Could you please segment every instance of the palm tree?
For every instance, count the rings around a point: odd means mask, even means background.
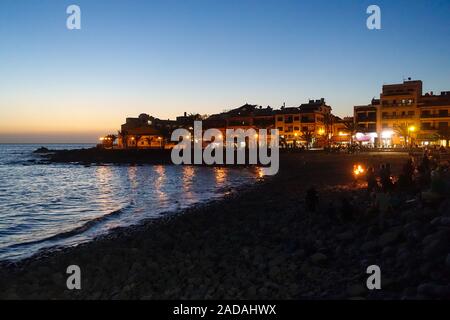
[[[325,131],[327,144],[328,146],[330,143],[330,134],[332,131],[334,116],[330,113],[326,113],[324,116]]]
[[[138,148],[138,144],[141,139],[142,139],[142,135],[135,135],[135,146],[136,150]]]
[[[306,142],[306,148],[308,151],[309,147],[309,146],[312,141],[314,137],[314,132],[309,130],[302,130],[302,137]]]
[[[118,138],[117,135],[111,134],[108,135],[104,138],[108,139],[106,140],[111,143],[111,149],[113,149],[114,145],[114,143],[117,139]]]
[[[151,143],[154,141],[154,137],[146,137],[145,136],[144,141],[146,141],[149,146],[150,147],[151,147]]]
[[[405,123],[401,123],[403,124],[397,125],[394,128],[394,132],[401,137],[404,137],[405,139],[405,146],[406,146],[409,135],[409,128]]]
[[[441,127],[440,129],[439,127],[437,134],[441,140],[445,140],[446,142],[446,147],[449,147],[450,133],[450,128],[448,127]]]
[[[350,135],[350,143],[353,144],[353,137],[357,132],[358,127],[354,121],[345,121],[344,124],[346,131],[348,131]]]
[[[127,131],[118,131],[118,138],[119,136],[122,142],[123,147],[125,150],[128,146],[127,141],[127,135],[128,135]]]

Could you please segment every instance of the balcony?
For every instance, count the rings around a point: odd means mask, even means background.
[[[376,122],[376,116],[357,116],[356,118],[356,122]]]
[[[448,113],[445,113],[441,114],[421,114],[420,117],[423,118],[446,118],[450,117],[450,114]]]
[[[414,118],[414,115],[404,114],[406,115],[382,115],[382,119],[410,119]]]

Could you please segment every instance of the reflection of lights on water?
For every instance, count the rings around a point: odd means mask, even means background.
[[[193,180],[193,179],[195,172],[193,167],[191,166],[183,166],[183,174],[182,178],[183,184],[183,188],[186,190],[188,190]]]
[[[154,167],[154,169],[157,174],[158,175],[154,185],[155,186],[155,190],[157,193],[158,197],[160,201],[166,201],[168,197],[165,191],[163,191],[163,187],[166,180],[166,170],[164,166],[163,165],[159,165]]]
[[[109,211],[112,204],[111,200],[114,194],[111,181],[113,180],[112,170],[110,166],[99,166],[95,168],[96,181],[98,185],[99,196],[97,197],[97,201],[105,212]]]
[[[270,169],[271,168],[263,167],[259,167],[257,170],[257,177],[260,178],[264,178],[267,174],[267,173]]]
[[[226,169],[217,167],[214,169],[216,184],[223,184],[225,182],[227,175]]]

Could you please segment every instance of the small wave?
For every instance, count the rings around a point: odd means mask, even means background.
[[[83,233],[104,222],[109,220],[109,219],[117,217],[124,213],[128,209],[134,205],[132,203],[118,210],[113,211],[109,213],[91,220],[80,226],[72,230],[56,234],[42,239],[20,243],[11,245],[6,248],[15,248],[43,243],[49,241],[54,241],[66,239]]]

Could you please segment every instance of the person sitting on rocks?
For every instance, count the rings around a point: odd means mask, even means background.
[[[375,174],[374,169],[373,167],[369,167],[366,174],[366,180],[368,185],[367,189],[369,193],[373,192],[377,186],[377,182]]]
[[[399,176],[399,178],[397,184],[398,188],[402,191],[409,191],[413,190],[413,178],[415,169],[414,164],[412,159],[409,159],[405,164],[403,167],[402,172]]]
[[[380,180],[383,191],[391,191],[393,186],[391,178],[391,171],[390,164],[388,163],[384,165],[382,165],[380,172]]]

